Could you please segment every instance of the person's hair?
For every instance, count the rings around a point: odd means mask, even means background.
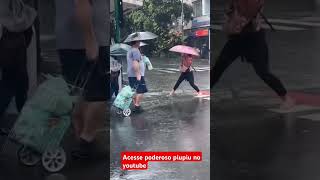
[[[130,42],[130,44],[131,46],[135,45],[138,41],[134,41]]]
[[[139,50],[142,55],[143,53],[143,51],[141,47],[139,47]]]

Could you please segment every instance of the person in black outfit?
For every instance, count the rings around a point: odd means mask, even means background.
[[[111,79],[110,77],[111,84],[110,82],[111,90],[111,97],[112,97],[114,93],[115,97],[118,95],[119,91],[119,83],[118,79],[120,74],[120,71],[113,72],[112,70],[111,75]]]
[[[284,102],[281,108],[289,108],[294,105],[294,101],[287,95],[287,91],[282,83],[276,76],[271,73],[269,65],[269,53],[268,47],[265,36],[265,32],[260,26],[260,18],[259,14],[254,17],[255,18],[250,20],[246,19],[244,20],[245,24],[239,33],[229,34],[227,42],[223,48],[212,70],[211,77],[211,89],[217,83],[225,70],[239,57],[251,64],[253,66],[256,73],[270,88],[274,90],[277,94]],[[230,18],[240,18],[238,17],[230,15],[235,11],[235,8],[231,6],[231,12],[229,15]],[[235,25],[231,23],[230,29],[234,30],[240,26]],[[234,14],[239,16],[239,13]]]
[[[185,80],[189,82],[190,86],[196,90],[198,92],[200,92],[199,88],[195,85],[194,80],[194,76],[192,71],[189,70],[191,69],[187,69],[185,72],[181,72],[181,74],[176,83],[173,89],[175,92],[177,88],[178,90],[179,85]]]
[[[29,82],[27,68],[27,47],[29,46],[32,36],[33,32],[31,27],[23,32],[10,32],[4,28],[1,40],[0,41],[0,55],[1,59],[0,68],[2,72],[2,75],[0,83],[0,116],[1,118],[4,114],[13,98],[15,96],[16,107],[19,112],[21,111],[27,99],[28,92],[29,86]]]
[[[195,89],[198,94],[198,95],[202,95],[201,94],[200,90],[197,85],[195,85],[194,81],[194,77],[193,73],[191,69],[193,67],[191,67],[193,59],[192,55],[184,54],[182,56],[182,61],[180,65],[180,69],[181,73],[174,87],[170,93],[170,96],[172,96],[175,92],[181,83],[185,80],[189,82],[190,86],[194,89]]]

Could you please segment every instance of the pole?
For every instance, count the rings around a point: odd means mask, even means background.
[[[120,7],[120,3],[122,3],[122,1],[118,0],[114,0],[115,8],[115,43],[121,43],[121,35],[120,18],[120,14],[122,10]],[[117,82],[119,83],[119,89],[123,88],[122,87],[123,81],[123,69],[121,65],[121,71],[120,69],[121,77],[121,82]],[[122,59],[120,59],[121,64],[122,66]]]
[[[211,53],[211,28],[210,26],[208,30],[209,34],[208,32],[208,36],[209,40],[208,38],[209,45],[208,43],[209,49],[209,63],[210,65]]]
[[[181,0],[181,9],[182,7],[181,14],[181,27],[182,39],[183,41],[184,35],[184,22],[183,24],[184,20],[184,2],[185,1]]]
[[[115,1],[114,5],[115,3],[115,35],[116,35],[115,39],[116,43],[120,43],[121,39],[120,41],[121,38],[120,35],[121,37],[120,30],[120,11],[119,2],[121,1],[117,0],[113,0]]]
[[[40,73],[41,69],[40,70],[41,60],[41,55],[40,38],[40,21],[39,16],[38,16],[35,21],[34,27],[35,27],[36,46],[37,52],[35,53],[37,53],[36,57],[37,61],[37,73]],[[34,0],[34,7],[37,12],[39,12],[39,2],[38,0]]]

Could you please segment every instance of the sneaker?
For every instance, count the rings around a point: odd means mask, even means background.
[[[92,146],[93,146],[92,142],[88,142],[85,140],[81,138],[80,137],[80,142],[78,147],[71,152],[72,157],[76,159],[86,159],[90,158],[90,156],[92,153]]]

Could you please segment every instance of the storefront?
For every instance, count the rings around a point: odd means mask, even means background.
[[[206,16],[201,16],[193,19],[192,24],[191,30],[188,35],[187,42],[194,47],[198,48],[199,49],[201,53],[201,57],[206,59],[209,58],[210,42],[209,36],[210,36],[209,28],[210,26],[210,18],[207,14]]]

